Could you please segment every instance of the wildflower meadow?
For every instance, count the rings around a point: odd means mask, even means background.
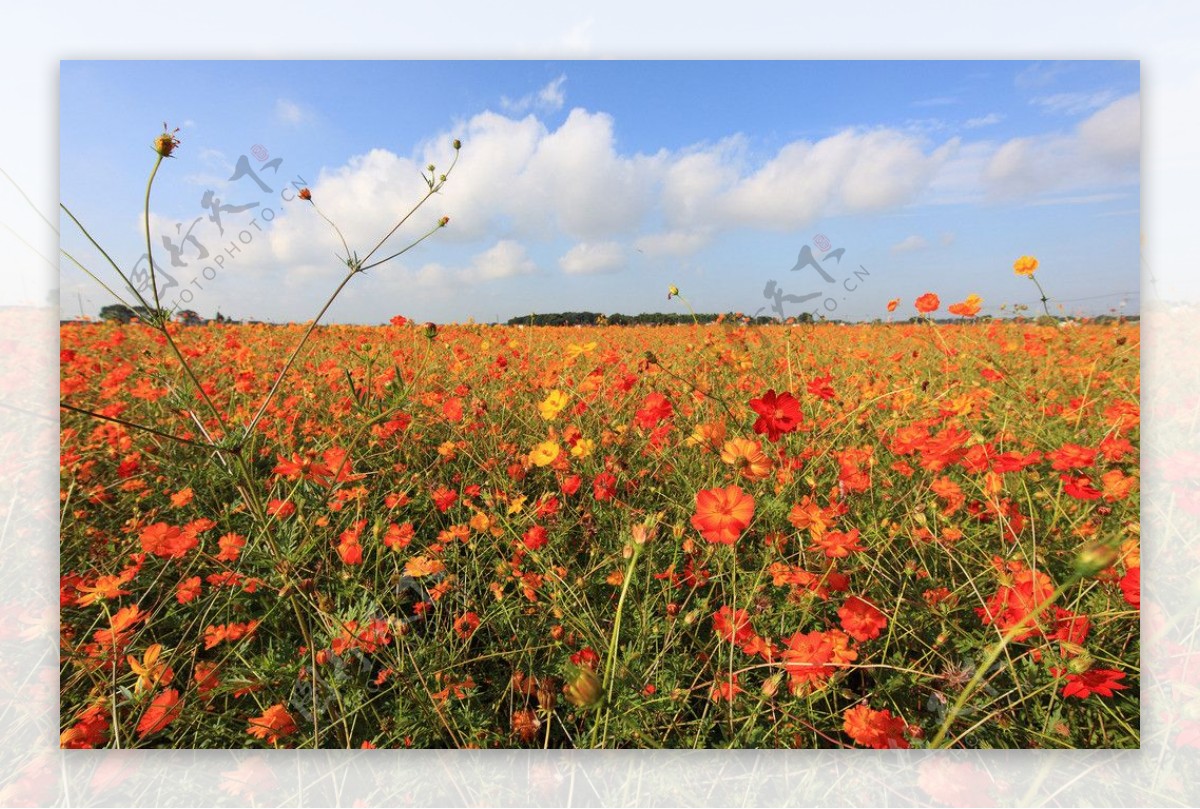
[[[981,318],[979,296],[944,302],[937,291],[890,303],[874,323],[755,323],[736,313],[674,325],[520,326],[411,322],[401,310],[386,326],[327,325],[323,316],[345,286],[373,283],[374,269],[411,249],[432,250],[453,219],[412,216],[453,177],[460,142],[425,176],[428,192],[376,244],[349,245],[317,193],[302,191],[303,210],[343,259],[346,276],[306,324],[177,323],[151,283],[143,289],[97,245],[96,258],[68,255],[139,315],[128,322],[65,323],[61,329],[61,742],[63,747],[528,748],[1130,748],[1139,746],[1139,331],[1137,321],[1051,318],[1054,268],[1020,252],[996,256],[996,271],[1021,289],[1033,280],[1045,311]],[[145,203],[183,149],[173,131],[158,137]],[[689,293],[662,285],[647,308]],[[64,211],[87,234],[86,211]]]

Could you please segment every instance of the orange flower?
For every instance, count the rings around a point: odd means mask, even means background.
[[[1013,268],[1014,273],[1020,276],[1031,276],[1038,269],[1038,261],[1035,257],[1029,256],[1022,256],[1014,262]]]
[[[920,313],[925,314],[935,311],[940,307],[940,299],[936,294],[930,292],[922,295],[915,300],[915,307]]]
[[[444,564],[439,560],[435,559],[431,559],[425,556],[417,556],[407,562],[404,569],[405,575],[415,578],[426,576],[446,570]]]
[[[219,561],[236,561],[246,543],[245,537],[235,533],[227,533],[221,537],[218,541],[220,552],[215,558]]]
[[[186,604],[200,594],[201,590],[201,580],[199,576],[195,576],[179,582],[176,588],[176,595],[177,601],[181,604]]]
[[[276,744],[280,737],[288,735],[296,731],[297,727],[293,719],[282,704],[275,704],[264,711],[261,715],[250,720],[247,732],[256,738],[265,739],[268,744]]]
[[[753,517],[755,504],[752,496],[746,494],[737,486],[700,491],[696,497],[696,511],[690,522],[710,543],[721,544],[733,544],[749,525]]]
[[[901,717],[892,717],[890,710],[886,709],[879,711],[874,710],[864,703],[848,709],[844,715],[844,730],[857,744],[876,749],[906,749],[910,746],[904,736],[908,726]]]
[[[176,526],[171,526],[164,522],[160,522],[144,528],[140,537],[143,550],[161,557],[170,558],[181,558],[198,545],[198,539],[193,532],[187,532]]]
[[[141,718],[137,726],[138,737],[142,738],[148,735],[162,730],[177,718],[182,708],[179,704],[179,692],[175,689],[168,689],[155,697]]]
[[[894,312],[899,304],[900,300],[899,298],[895,298],[888,301],[886,308],[888,312]]]
[[[789,677],[791,693],[803,695],[824,688],[828,680],[839,668],[847,666],[857,659],[857,652],[852,648],[849,636],[838,630],[803,632],[798,632],[786,641],[787,648],[782,652],[782,660]]]
[[[831,532],[815,537],[815,543],[810,549],[814,551],[823,550],[826,556],[832,558],[845,558],[852,552],[857,552],[865,549],[859,544],[859,532],[857,528],[847,532]]]
[[[721,460],[739,470],[742,476],[752,481],[760,480],[768,476],[772,467],[772,461],[763,453],[759,442],[744,438],[734,438],[725,443],[721,453]]]
[[[129,594],[129,592],[118,588],[127,581],[123,576],[105,575],[99,577],[93,586],[78,585],[76,589],[81,593],[85,594],[78,601],[79,606],[87,606],[99,600],[105,600],[115,598],[121,595]]]
[[[843,628],[851,637],[860,642],[876,638],[880,635],[881,630],[887,626],[887,617],[870,600],[856,596],[850,596],[838,611],[839,617]]]
[[[964,317],[973,317],[977,315],[981,308],[982,300],[978,295],[970,294],[964,301],[950,305],[947,310],[952,314]]]

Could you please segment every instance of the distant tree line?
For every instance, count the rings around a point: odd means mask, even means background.
[[[603,325],[626,326],[657,325],[676,325],[698,323],[706,324],[717,321],[722,315],[705,313],[693,315],[685,313],[645,313],[630,315],[618,313],[609,315],[593,312],[564,312],[523,315],[511,318],[507,321],[507,325],[558,326],[580,326]],[[750,322],[761,325],[777,322],[776,318],[762,316],[755,318],[751,318]]]

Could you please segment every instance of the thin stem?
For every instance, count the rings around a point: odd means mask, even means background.
[[[402,255],[415,247],[441,229],[443,226],[439,221],[439,224],[403,249],[387,257],[374,262],[368,265],[364,263],[360,271],[364,272],[369,269],[376,267]]]
[[[1035,274],[1030,274],[1029,277],[1036,285],[1041,295],[1041,302],[1048,317],[1050,315],[1047,303],[1048,299],[1044,291],[1037,280]]]
[[[110,264],[145,308],[150,309],[149,304],[124,273],[119,266],[66,206],[60,203],[60,207],[72,220],[89,241]]]
[[[146,186],[144,208],[144,229],[149,270],[154,301],[155,316],[159,316],[160,302],[157,287],[151,246],[149,214],[150,198],[152,185],[163,158],[161,152],[157,154],[155,163]]]
[[[635,542],[632,546],[632,554],[626,569],[618,602],[602,677],[602,693],[607,698],[611,697],[610,690],[616,671],[614,661],[616,657],[625,600],[642,547]],[[611,710],[611,699],[606,699],[606,705],[603,723],[604,731],[601,740],[602,747],[606,737],[608,720]]]
[[[95,281],[119,302],[131,310],[133,309],[125,300],[99,278],[64,249],[60,249],[60,252],[79,268]]]
[[[228,435],[229,430],[221,413],[210,398],[187,361],[164,323],[160,329],[164,335],[168,344],[174,352],[186,373],[196,388],[203,400],[213,412],[223,432]]]
[[[60,408],[78,413],[143,431],[166,439],[208,450],[236,454],[239,450],[222,447],[214,444],[207,444],[168,433],[143,425],[116,417],[108,416],[71,405],[60,401]]]
[[[445,185],[445,178],[448,178],[458,160],[458,151],[456,151],[450,167],[445,173],[442,180],[431,186],[429,190],[366,255],[361,261],[364,265],[383,245],[431,196],[439,191]]]
[[[287,373],[311,335],[317,324],[349,281],[353,278],[357,271],[351,271],[343,279],[309,325],[301,339],[291,353],[267,394],[261,406],[245,429],[243,436],[243,441],[250,435],[265,413],[270,402],[273,398]]]

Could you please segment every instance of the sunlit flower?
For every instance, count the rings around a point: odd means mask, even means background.
[[[1030,276],[1038,269],[1038,260],[1032,256],[1022,256],[1014,262],[1013,268],[1014,273],[1020,276]]]
[[[737,486],[700,491],[696,497],[696,510],[690,522],[710,543],[731,544],[735,542],[749,525],[754,515],[754,498],[744,492]]]

